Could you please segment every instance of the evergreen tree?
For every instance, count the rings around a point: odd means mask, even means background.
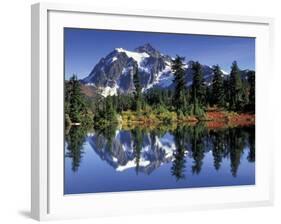
[[[136,70],[133,76],[133,80],[135,88],[135,110],[139,112],[141,108],[141,86],[139,78],[138,68],[136,68]]]
[[[241,96],[239,102],[238,100],[238,104],[237,109],[242,110],[244,110],[245,109],[248,104],[249,106],[249,85],[247,81],[245,80],[243,80],[242,83]]]
[[[230,109],[235,110],[240,110],[241,108],[241,101],[243,101],[242,96],[243,95],[242,90],[243,86],[242,85],[241,77],[239,68],[236,61],[234,61],[231,68],[230,79]]]
[[[223,73],[222,72],[219,66],[220,65],[217,65],[213,66],[214,77],[212,82],[213,86],[212,93],[212,97],[213,103],[221,107],[224,106],[225,102],[224,85]]]
[[[230,92],[230,78],[228,77],[227,76],[224,80],[223,86],[224,90],[225,104],[225,108],[230,108],[231,90]]]
[[[207,106],[212,105],[214,104],[213,99],[213,95],[212,86],[206,86],[206,96],[205,101],[206,99],[206,104]]]
[[[108,96],[105,101],[106,109],[107,110],[103,111],[105,114],[105,119],[111,122],[117,121],[116,120],[116,112],[113,105],[113,100],[112,96]]]
[[[79,80],[78,80],[76,75],[73,75],[67,83],[66,81],[65,90],[65,106],[66,114],[67,112],[71,121],[71,122],[80,123],[86,122],[89,118],[88,109],[86,103],[86,101],[84,95],[81,91],[81,85]]]
[[[192,97],[194,102],[196,98],[198,101],[198,103],[202,104],[204,100],[205,86],[204,87],[203,73],[201,65],[199,62],[194,62],[192,65],[193,78],[192,89]]]
[[[203,75],[202,68],[199,62],[194,62],[192,65],[193,78],[192,89],[192,95],[193,109],[193,113],[196,115],[201,115],[202,113],[202,105],[205,99],[205,87],[203,79]]]
[[[116,108],[116,109],[120,114],[120,112],[129,110],[134,109],[135,105],[134,106],[135,99],[134,99],[135,97],[130,96],[132,95],[124,94],[118,94],[117,99],[117,103],[118,101]]]
[[[177,111],[184,110],[186,106],[186,100],[185,93],[186,95],[185,78],[185,71],[183,67],[184,66],[183,62],[185,58],[183,57],[177,56],[172,62],[172,70],[174,74],[174,78],[175,90],[174,97],[173,102],[174,100],[174,105]]]
[[[248,81],[250,86],[249,93],[249,106],[251,111],[255,111],[255,73],[256,72],[253,71],[249,72]]]
[[[117,110],[114,102],[115,98],[115,96],[107,96],[106,98],[102,97],[98,100],[95,113],[94,116],[94,122],[95,126],[101,128],[105,128],[109,126],[117,123]]]

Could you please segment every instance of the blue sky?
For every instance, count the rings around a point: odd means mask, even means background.
[[[71,28],[65,28],[64,32],[65,54],[65,78],[68,79],[72,74],[76,74],[79,78],[83,78],[87,76],[100,59],[110,53],[114,48],[121,47],[127,50],[133,50],[137,47],[149,42],[156,50],[174,57],[178,55],[185,57],[187,61],[192,60],[198,61],[202,64],[210,65],[219,64],[223,70],[229,72],[232,63],[235,59],[241,69],[255,69],[255,38],[236,37],[181,34],[153,33],[145,32],[113,31],[89,29]]]

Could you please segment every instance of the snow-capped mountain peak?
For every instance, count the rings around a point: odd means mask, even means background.
[[[138,68],[139,76],[143,91],[144,91],[158,84],[161,79],[167,80],[166,74],[171,73],[170,70],[171,59],[169,56],[161,54],[149,44],[147,44],[138,47],[133,51],[122,48],[116,48],[105,57],[100,60],[95,66],[88,76],[82,80],[82,83],[95,86],[99,89],[101,95],[105,96],[111,95],[115,95],[119,92],[128,93],[133,92],[135,88],[133,81],[133,76]]]
[[[173,58],[160,52],[148,43],[138,47],[133,50],[129,50],[122,48],[116,48],[96,64],[88,76],[80,81],[84,84],[94,86],[98,89],[99,93],[105,97],[111,95],[116,95],[119,93],[132,93],[135,89],[133,79],[134,74],[138,71],[139,77],[143,92],[144,92],[152,88],[175,88],[173,83],[174,77],[171,69],[171,65]],[[192,83],[193,72],[192,71],[192,64],[195,62],[191,60],[184,64],[186,83],[189,87]],[[202,65],[203,77],[206,83],[210,86],[213,76],[213,68],[207,65]],[[222,70],[223,76],[229,75],[228,73]]]
[[[150,55],[149,55],[145,52],[140,52],[142,53],[137,52],[129,51],[122,48],[115,48],[116,51],[120,53],[121,52],[125,53],[128,57],[133,59],[133,60],[137,62],[138,66],[141,67],[142,63],[146,58],[150,57]]]
[[[147,43],[143,45],[136,48],[135,47],[135,52],[146,53],[153,57],[160,57],[161,55],[162,54],[148,43]]]

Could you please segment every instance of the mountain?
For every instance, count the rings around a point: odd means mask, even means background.
[[[130,93],[134,91],[135,87],[134,88],[133,76],[138,67],[138,70],[143,93],[144,92],[151,88],[173,88],[173,81],[174,77],[171,70],[172,57],[161,53],[148,43],[145,44],[134,49],[134,51],[130,51],[122,48],[116,48],[105,57],[100,59],[100,60],[94,67],[88,76],[80,81],[87,86],[90,86],[104,96],[115,95],[118,93]],[[208,86],[211,82],[213,77],[213,72],[211,67],[207,65],[202,65],[204,80]],[[192,73],[191,66],[194,61],[188,61],[184,66],[186,75],[185,75],[187,86],[192,85]],[[224,76],[227,77],[228,73],[223,72]]]
[[[87,77],[82,80],[82,83],[94,86],[99,88],[104,96],[117,94],[117,92],[128,93],[134,91],[133,75],[138,67],[141,85],[144,91],[159,83],[165,87],[172,84],[171,63],[171,57],[162,54],[156,50],[149,44],[146,44],[137,48],[133,51],[129,51],[122,48],[116,48],[105,57],[100,60]]]

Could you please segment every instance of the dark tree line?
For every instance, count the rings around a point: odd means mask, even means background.
[[[66,121],[69,123],[88,123],[93,121],[98,126],[105,126],[111,123],[116,123],[118,120],[118,115],[125,111],[137,112],[138,117],[139,116],[152,110],[157,113],[176,112],[178,116],[187,116],[192,115],[199,116],[203,116],[207,109],[215,106],[223,110],[241,112],[255,112],[255,71],[250,71],[243,77],[236,61],[232,63],[230,75],[223,75],[219,65],[213,65],[213,80],[208,84],[204,79],[202,66],[199,62],[195,62],[191,65],[192,77],[192,82],[191,86],[187,86],[186,74],[183,57],[177,56],[172,62],[172,71],[174,75],[173,84],[174,88],[155,88],[145,91],[142,90],[138,69],[134,70],[133,78],[134,92],[127,94],[118,93],[117,95],[104,97],[102,96],[97,96],[93,99],[87,100],[81,90],[81,84],[75,75],[71,79],[65,83],[65,107]],[[91,101],[92,106],[89,106],[89,101]]]
[[[65,99],[64,103],[65,113],[65,123],[67,127],[73,123],[90,124],[92,118],[91,113],[84,94],[81,91],[81,85],[79,80],[78,80],[76,75],[73,75],[70,79],[70,80],[65,82]]]
[[[215,105],[223,109],[228,110],[241,112],[242,111],[254,112],[255,106],[255,72],[251,70],[248,74],[248,80],[242,79],[240,70],[236,61],[234,61],[231,67],[231,71],[229,76],[224,76],[219,65],[215,65],[212,67],[214,76],[210,86],[208,86],[204,79],[203,74],[202,67],[199,62],[193,62],[191,69],[192,71],[192,84],[190,90],[186,90],[185,73],[184,75],[183,64],[184,58],[177,56],[173,63],[172,67],[175,77],[174,81],[175,85],[174,101],[173,104],[177,111],[181,111],[184,113],[196,115],[202,115],[207,107]]]

